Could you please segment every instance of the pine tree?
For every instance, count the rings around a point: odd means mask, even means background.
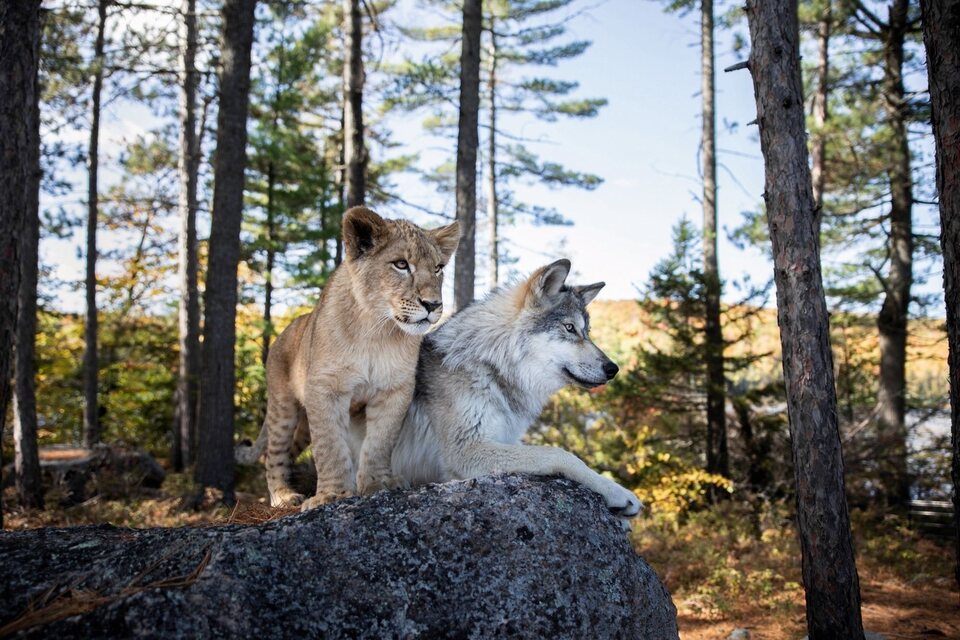
[[[796,4],[785,0],[749,1],[747,7],[751,45],[748,67],[753,80],[765,173],[765,198],[773,255],[787,403],[796,476],[798,514],[809,637],[813,640],[840,638],[864,639],[860,610],[860,593],[845,495],[827,307],[822,282],[815,221],[816,215],[807,158]]]
[[[456,164],[456,218],[459,223],[461,236],[455,259],[454,287],[455,309],[462,309],[474,300],[475,274],[475,253],[477,159],[479,140],[479,98],[481,53],[480,48],[482,21],[482,0],[463,0],[462,41],[460,63],[460,80],[458,129]]]
[[[330,51],[334,27],[326,15],[315,21],[298,36],[300,19],[284,7],[278,7],[267,23],[269,49],[254,78],[251,99],[253,126],[249,142],[248,195],[245,229],[250,238],[244,253],[256,272],[264,274],[264,325],[262,343],[262,363],[266,362],[272,333],[272,299],[282,271],[292,286],[322,287],[332,269],[329,242],[337,238],[341,214],[334,182],[334,132],[327,129],[321,116],[316,122],[306,122],[306,115],[330,113],[337,109],[337,88],[325,82],[328,70],[341,61],[333,61]]]
[[[18,299],[21,276],[22,237],[24,233],[24,218],[35,195],[29,192],[39,184],[35,177],[36,163],[28,160],[37,157],[39,140],[29,114],[35,114],[37,107],[37,82],[39,63],[40,1],[25,1],[0,5],[0,33],[4,34],[0,42],[0,137],[3,143],[0,159],[0,433],[5,426],[15,341],[18,336]]]
[[[960,256],[960,144],[960,32],[960,11],[957,6],[928,0],[921,0],[923,33],[926,47],[933,129],[936,149],[937,181],[941,227],[941,243],[944,261],[944,287],[949,348],[949,364],[951,415],[953,500],[954,513],[960,513]],[[960,518],[955,518],[955,579],[960,586]]]
[[[234,351],[236,331],[237,278],[245,169],[251,50],[253,38],[256,0],[226,0],[223,9],[223,46],[225,53],[220,79],[220,101],[218,115],[212,223],[205,295],[205,314],[198,458],[195,480],[202,487],[211,486],[222,490],[225,503],[234,501],[234,477],[233,454],[235,372],[234,367]]]

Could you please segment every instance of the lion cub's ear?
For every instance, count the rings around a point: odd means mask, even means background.
[[[571,269],[571,262],[566,259],[560,259],[535,271],[528,279],[525,285],[524,299],[527,304],[534,304],[552,297],[560,292]]]
[[[343,241],[346,253],[347,259],[351,261],[358,259],[380,244],[386,237],[388,233],[387,224],[385,220],[371,210],[364,207],[353,207],[345,212],[342,225]]]
[[[429,231],[435,241],[440,249],[444,262],[448,262],[458,246],[460,239],[460,232],[459,223],[455,221],[451,224],[440,228]]]
[[[578,286],[574,287],[574,291],[582,297],[584,306],[588,305],[593,300],[594,300],[601,290],[605,285],[605,281],[592,284]]]

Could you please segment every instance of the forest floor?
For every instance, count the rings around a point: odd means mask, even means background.
[[[799,547],[787,505],[766,505],[760,510],[730,501],[725,505],[678,518],[660,514],[645,515],[635,526],[632,536],[636,548],[659,573],[672,593],[678,609],[682,640],[723,640],[736,628],[748,629],[753,640],[797,640],[805,635],[804,593],[801,585]],[[960,594],[953,579],[952,553],[949,544],[920,537],[898,518],[854,511],[852,515],[857,548],[864,628],[892,639],[960,638]],[[8,530],[50,526],[72,526],[108,522],[119,526],[142,527],[258,523],[295,512],[270,508],[265,502],[262,475],[246,470],[239,479],[238,504],[233,508],[220,507],[211,493],[197,509],[187,504],[191,481],[184,475],[170,474],[161,489],[133,491],[122,484],[99,487],[102,495],[70,507],[56,507],[59,496],[48,491],[47,502],[55,507],[42,512],[17,510],[11,488],[3,493],[4,528]]]

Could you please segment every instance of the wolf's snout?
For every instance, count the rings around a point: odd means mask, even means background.
[[[619,368],[616,364],[611,361],[607,361],[603,366],[603,370],[608,380],[609,380],[615,377],[619,370]]]
[[[442,301],[433,301],[429,300],[419,299],[420,304],[430,313],[442,306]]]

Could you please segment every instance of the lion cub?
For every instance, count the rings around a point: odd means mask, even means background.
[[[254,462],[266,448],[266,476],[272,506],[302,505],[302,511],[357,493],[365,494],[395,485],[390,460],[413,390],[421,337],[441,318],[443,269],[459,242],[458,223],[430,231],[403,220],[385,220],[367,208],[355,207],[344,213],[343,236],[346,259],[331,276],[314,311],[293,321],[272,345],[266,366],[267,412],[257,444],[247,450],[237,449],[237,461]],[[289,471],[296,453],[302,450],[309,433],[317,475],[316,495],[306,500],[289,486]]]

